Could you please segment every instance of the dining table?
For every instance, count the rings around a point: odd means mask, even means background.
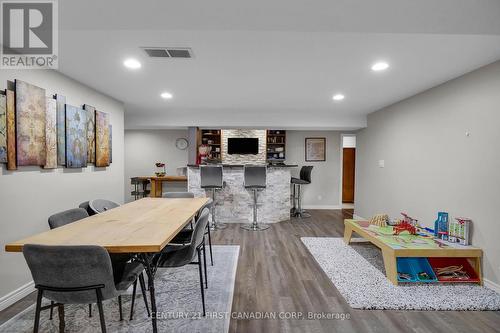
[[[22,252],[24,244],[57,245],[95,245],[104,247],[110,253],[130,253],[133,259],[143,264],[147,275],[151,301],[153,332],[158,332],[157,323],[157,308],[155,294],[154,280],[158,265],[153,260],[154,255],[161,251],[186,225],[190,223],[199,210],[208,202],[209,198],[152,198],[148,197],[128,203],[113,209],[83,219],[58,228],[43,232],[5,245],[5,251],[10,252]]]

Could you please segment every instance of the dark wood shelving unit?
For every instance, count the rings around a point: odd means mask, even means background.
[[[209,154],[207,158],[207,162],[221,163],[222,159],[221,160],[222,154],[221,156],[222,151],[221,138],[221,129],[200,129],[200,144],[208,145],[211,149]]]
[[[266,159],[268,163],[281,163],[285,161],[286,157],[286,130],[267,130],[266,149]]]

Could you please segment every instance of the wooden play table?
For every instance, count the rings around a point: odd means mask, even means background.
[[[366,240],[378,247],[382,252],[385,269],[387,278],[394,284],[398,285],[397,270],[397,258],[402,257],[417,257],[430,258],[434,257],[447,258],[467,258],[479,278],[479,284],[482,284],[481,264],[482,250],[477,247],[457,245],[427,237],[418,236],[402,235],[397,236],[381,232],[382,228],[371,225],[366,221],[347,219],[345,221],[344,242],[348,245],[351,241],[352,233],[355,232]]]

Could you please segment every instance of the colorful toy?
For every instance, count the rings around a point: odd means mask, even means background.
[[[434,235],[437,239],[439,237],[439,233],[442,232],[448,232],[448,213],[446,212],[438,212],[438,217],[436,221],[435,222]]]
[[[407,214],[403,212],[401,212],[401,214],[403,217],[402,223],[407,223],[413,226],[413,227],[417,227],[418,220],[411,217]]]
[[[393,227],[393,235],[398,235],[402,232],[404,231],[408,231],[411,235],[415,235],[416,233],[416,227],[407,222],[404,221],[399,224]]]
[[[370,219],[369,223],[376,226],[383,227],[387,226],[387,222],[389,219],[388,215],[386,214],[376,214]]]
[[[462,245],[470,245],[470,227],[472,222],[470,218],[465,218],[457,217],[455,222],[450,221],[449,226],[449,236],[448,241],[454,243],[456,242]]]

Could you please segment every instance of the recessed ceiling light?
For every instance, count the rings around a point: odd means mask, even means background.
[[[389,68],[389,64],[385,62],[378,62],[374,64],[373,64],[371,68],[374,71],[381,71],[385,70]]]
[[[338,101],[340,101],[344,99],[346,97],[342,94],[336,94],[333,96],[333,100]]]
[[[170,93],[168,92],[164,92],[159,95],[164,99],[170,99],[174,96]]]
[[[141,63],[137,60],[132,58],[128,58],[130,59],[127,59],[123,62],[124,66],[130,69],[137,69],[141,68]]]

